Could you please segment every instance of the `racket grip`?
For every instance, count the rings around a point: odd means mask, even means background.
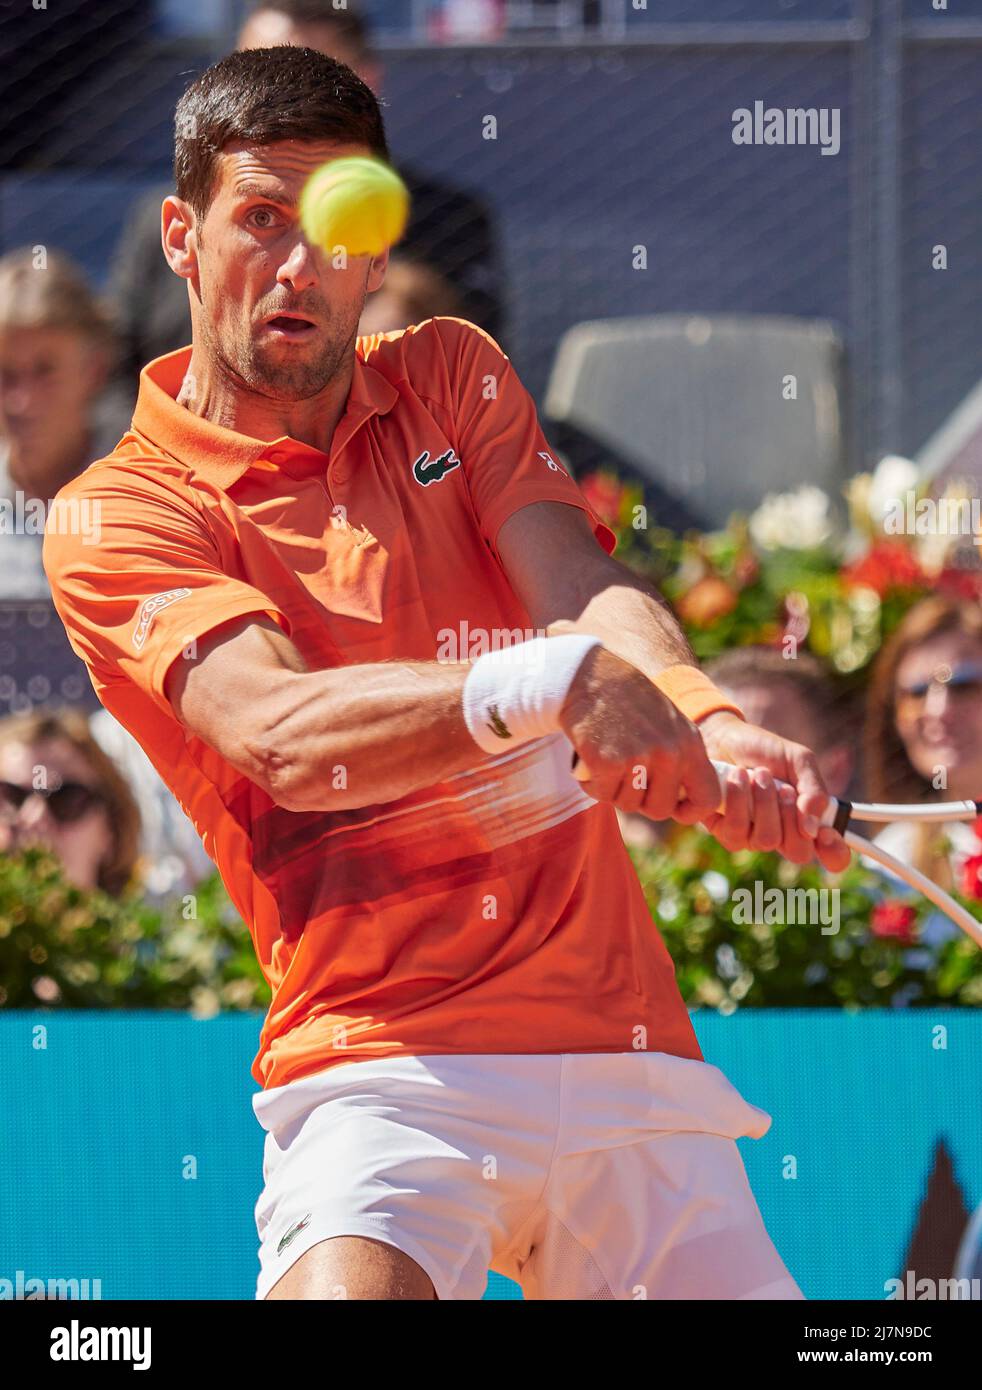
[[[829,803],[819,820],[819,825],[835,828],[841,835],[848,828],[853,803],[846,801],[841,801],[834,797],[830,797]],[[711,763],[718,775],[720,784],[720,800],[718,809],[722,812],[725,796],[725,785],[729,773],[734,770],[734,766],[720,760],[710,759]],[[579,762],[579,756],[575,750],[572,753],[571,770],[575,770]],[[775,778],[776,785],[780,788],[789,785]]]
[[[840,804],[835,797],[831,797],[825,811],[819,819],[819,825],[840,828],[837,823],[840,818],[842,807],[845,803]],[[725,784],[729,773],[734,770],[732,765],[712,758],[711,762],[719,777],[721,794],[721,808],[723,803],[722,799],[725,794]],[[775,783],[778,788],[784,787],[789,785],[775,778]]]

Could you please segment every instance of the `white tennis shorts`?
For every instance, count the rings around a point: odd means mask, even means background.
[[[395,1246],[422,1267],[440,1299],[480,1300],[490,1268],[518,1282],[526,1299],[795,1299],[803,1297],[767,1235],[736,1144],[737,1136],[762,1137],[771,1117],[746,1102],[717,1067],[662,1053],[535,1055],[426,1055],[351,1062],[255,1095],[252,1104],[265,1131],[264,1190],[255,1208],[261,1269],[256,1296],[263,1299],[304,1252],[332,1236],[364,1236]]]

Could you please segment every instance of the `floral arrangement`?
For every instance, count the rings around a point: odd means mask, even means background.
[[[625,484],[613,473],[597,471],[579,483],[590,505],[618,534],[618,558],[659,586],[674,608],[698,657],[703,661],[744,643],[804,645],[840,676],[849,677],[864,670],[894,627],[917,600],[934,591],[982,600],[982,560],[976,535],[945,535],[922,509],[929,503],[938,517],[968,500],[963,486],[953,482],[940,499],[926,499],[913,462],[889,456],[872,473],[855,476],[844,491],[845,508],[818,488],[805,486],[792,493],[768,495],[750,517],[735,515],[723,531],[679,536],[649,523],[641,485]]]
[[[705,830],[677,828],[660,846],[631,850],[651,911],[675,964],[678,983],[686,1004],[729,1014],[742,1007],[837,1007],[972,1006],[982,1003],[982,952],[961,932],[932,945],[924,937],[924,927],[936,909],[918,896],[901,896],[901,888],[856,858],[841,875],[831,876],[814,865],[797,866],[771,853],[725,851]],[[982,856],[965,864],[959,899],[982,921]],[[835,894],[835,911],[802,922],[794,909],[795,891]],[[735,909],[742,897],[766,910],[751,912],[752,921]]]

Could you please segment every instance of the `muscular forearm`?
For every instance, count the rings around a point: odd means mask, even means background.
[[[387,802],[475,765],[482,756],[465,724],[461,697],[469,665],[437,662],[401,663],[391,662],[296,674],[285,686],[268,744],[266,781],[281,804],[297,810],[338,810]],[[672,613],[653,587],[614,561],[607,566],[609,581],[585,595],[574,629],[599,637],[609,650],[652,679],[670,665],[697,663]],[[553,632],[568,625],[554,624]]]
[[[680,664],[697,665],[696,659],[677,621],[665,602],[654,587],[616,561],[605,559],[602,563],[605,582],[598,584],[595,575],[589,594],[574,624],[576,630],[598,636],[607,649],[631,664],[651,679],[669,666]]]
[[[293,810],[340,810],[387,802],[477,764],[483,756],[466,728],[460,699],[469,667],[465,664],[429,662],[409,663],[389,662],[294,674],[284,685],[266,745],[267,784],[279,803]]]

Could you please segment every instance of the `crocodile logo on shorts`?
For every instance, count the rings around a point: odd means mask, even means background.
[[[281,1254],[286,1247],[290,1245],[297,1235],[308,1226],[312,1215],[309,1213],[303,1218],[297,1222],[283,1235],[278,1244],[277,1251],[277,1255]]]
[[[413,465],[413,474],[419,484],[425,487],[434,482],[438,482],[450,471],[460,466],[461,461],[454,453],[453,449],[448,449],[445,453],[431,460],[429,451],[425,449],[415,461]]]
[[[497,705],[491,705],[488,709],[487,714],[488,720],[487,727],[499,738],[504,739],[508,739],[513,736],[504,721],[499,714]]]

